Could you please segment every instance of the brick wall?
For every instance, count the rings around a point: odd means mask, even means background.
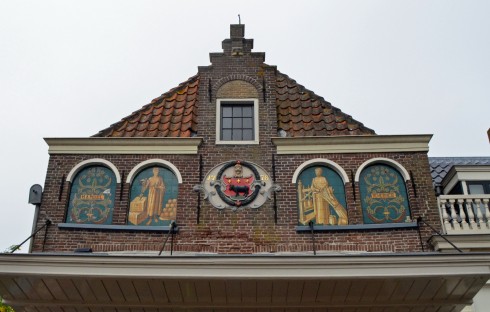
[[[238,99],[247,98],[258,98],[258,92],[256,88],[250,83],[242,80],[232,80],[222,85],[217,91],[217,98],[221,99],[226,98],[234,98]]]
[[[312,251],[311,238],[310,233],[296,233],[295,228],[298,218],[296,187],[291,181],[294,170],[306,160],[320,157],[332,160],[344,168],[348,174],[355,172],[364,161],[376,157],[384,157],[396,160],[408,170],[413,172],[414,181],[408,181],[408,192],[413,217],[423,215],[428,222],[439,228],[439,218],[433,193],[425,153],[375,153],[371,154],[281,155],[276,155],[276,168],[277,182],[283,189],[277,196],[278,222],[274,222],[273,202],[270,201],[257,210],[221,211],[209,205],[206,199],[201,201],[200,223],[197,225],[197,195],[191,188],[199,183],[198,172],[199,163],[197,155],[162,157],[174,164],[182,174],[183,182],[179,187],[177,222],[179,226],[179,232],[175,237],[175,251],[234,253],[276,252]],[[159,155],[94,155],[86,156],[53,155],[50,159],[38,226],[40,226],[48,216],[53,222],[48,231],[44,251],[72,251],[76,248],[90,247],[95,251],[159,250],[164,237],[162,233],[152,232],[57,229],[56,224],[64,222],[69,192],[69,183],[64,183],[61,200],[59,196],[61,180],[80,161],[96,157],[110,160],[124,176],[135,166],[146,159],[159,158]],[[387,230],[356,230],[315,233],[316,250],[347,251],[390,251],[400,252],[417,251],[421,249],[417,229],[403,229]],[[125,225],[126,221],[130,184],[123,183],[117,186],[115,207],[113,217],[113,224]],[[362,213],[359,200],[359,187],[355,185],[357,202],[354,198],[352,184],[348,183],[345,187],[349,224],[362,224]],[[35,240],[34,251],[41,251],[44,238],[42,231]],[[421,232],[424,243],[431,234],[425,226]],[[253,159],[255,163],[262,165],[270,160]],[[234,155],[225,154],[224,160],[235,159]],[[416,186],[416,197],[413,182]],[[121,186],[123,194],[120,198]]]
[[[198,109],[198,136],[204,138],[197,155],[51,155],[49,162],[38,227],[48,217],[54,222],[47,232],[45,244],[43,231],[35,239],[33,251],[48,251],[72,251],[76,248],[90,247],[95,251],[158,251],[164,238],[164,233],[154,232],[60,229],[56,225],[64,222],[69,190],[69,184],[65,183],[59,200],[61,181],[78,162],[92,158],[101,158],[111,161],[123,175],[127,175],[132,168],[147,159],[158,158],[164,159],[174,164],[182,174],[183,182],[179,187],[177,219],[179,232],[175,237],[174,251],[234,253],[282,252],[312,251],[311,235],[307,233],[297,233],[295,229],[298,222],[298,215],[295,185],[291,181],[294,170],[305,161],[315,158],[324,158],[332,160],[344,168],[348,174],[355,172],[364,161],[377,157],[386,157],[397,161],[413,174],[413,181],[408,181],[408,187],[412,216],[423,215],[428,222],[440,229],[440,224],[426,153],[386,153],[299,155],[276,155],[276,166],[277,182],[283,189],[277,196],[278,218],[277,225],[274,219],[273,202],[269,201],[259,209],[243,209],[236,212],[219,210],[213,207],[205,200],[201,200],[200,223],[197,223],[197,194],[191,188],[199,182],[199,155],[203,160],[204,174],[218,164],[229,160],[242,159],[260,165],[272,175],[272,156],[276,150],[270,138],[277,136],[277,115],[275,103],[275,93],[276,67],[264,64],[264,53],[254,53],[250,51],[253,44],[249,39],[243,39],[241,53],[232,55],[233,41],[223,41],[224,53],[211,53],[211,66],[199,67],[200,79]],[[421,251],[421,245],[417,229],[374,229],[364,230],[331,231],[315,234],[317,250],[340,251],[375,251],[398,252]],[[251,94],[258,98],[259,112],[259,145],[216,145],[216,101],[218,97],[250,97]],[[125,225],[128,208],[129,185],[124,182],[117,187],[113,224]],[[357,201],[354,200],[353,185],[347,184],[345,190],[350,225],[363,223],[359,199],[359,186],[355,185]],[[422,241],[426,241],[431,234],[425,226],[421,231]]]

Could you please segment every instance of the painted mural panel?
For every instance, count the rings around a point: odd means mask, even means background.
[[[344,184],[340,176],[333,170],[325,166],[318,165],[310,167],[301,172],[298,178],[297,185],[297,190],[299,214],[299,224],[306,225],[311,221],[317,225],[348,225],[348,220],[346,206]]]
[[[370,166],[363,170],[360,176],[360,186],[361,202],[363,213],[363,221],[368,224],[379,223],[394,223],[410,221],[410,215],[405,184],[403,179],[399,172],[390,166],[382,164],[378,164]]]
[[[146,226],[162,226],[169,225],[171,221],[176,219],[178,188],[178,181],[175,175],[167,168],[157,166],[153,166],[141,171],[135,178],[131,187],[130,207],[128,217],[128,224]]]
[[[111,224],[114,205],[114,201],[116,186],[116,178],[113,172],[108,168],[101,166],[92,166],[84,168],[75,177],[72,184],[69,205],[67,213],[67,223],[98,224]]]

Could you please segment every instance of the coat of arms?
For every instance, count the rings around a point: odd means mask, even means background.
[[[195,187],[195,190],[200,190],[204,192],[205,196],[213,206],[219,209],[230,208],[234,210],[247,207],[252,208],[260,208],[270,196],[272,191],[278,191],[279,187],[273,184],[267,172],[259,166],[249,162],[238,160],[233,160],[219,165],[213,168],[206,176],[203,184]]]

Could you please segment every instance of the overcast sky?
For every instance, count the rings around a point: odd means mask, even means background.
[[[285,1],[100,1],[0,1],[0,105],[2,153],[0,191],[0,251],[20,242],[30,235],[34,209],[27,201],[30,186],[37,183],[43,186],[48,162],[47,146],[42,137],[87,137],[119,120],[197,72],[197,66],[209,64],[209,52],[221,52],[221,41],[229,36],[229,24],[237,23],[239,13],[245,26],[246,37],[255,39],[255,52],[266,52],[266,64],[277,65],[280,70],[380,134],[433,134],[429,156],[490,156],[490,147],[486,133],[490,123],[490,1],[380,1]]]

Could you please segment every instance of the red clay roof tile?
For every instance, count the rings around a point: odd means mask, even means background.
[[[276,83],[276,103],[278,123],[278,127],[285,131],[288,135],[293,137],[306,135],[311,136],[354,135],[373,135],[375,132],[336,108],[332,108],[331,104],[315,94],[284,74],[278,72]]]
[[[155,130],[148,130],[146,134],[147,137],[157,137],[158,135],[157,136],[158,132],[158,129],[153,129]]]
[[[99,132],[95,137],[131,137],[135,136],[156,137],[168,136],[177,137],[190,137],[196,129],[197,118],[195,118],[197,109],[199,78],[197,74],[173,89],[152,100],[151,103],[144,106],[139,110],[124,118],[119,122]]]
[[[172,121],[172,124],[176,125],[174,124],[179,124],[182,120],[183,114],[184,113],[173,116],[171,123]]]
[[[296,137],[301,136],[367,135],[373,135],[375,132],[341,111],[322,98],[279,71],[276,76],[276,99],[277,121],[278,128],[284,130],[288,136]],[[198,119],[197,112],[200,77],[197,75],[190,78],[175,88],[154,99],[150,103],[95,135],[97,137],[189,137],[197,134],[197,127]]]
[[[156,123],[150,123],[148,126],[147,130],[150,131],[155,131],[153,130],[158,129],[158,123],[154,122]]]

